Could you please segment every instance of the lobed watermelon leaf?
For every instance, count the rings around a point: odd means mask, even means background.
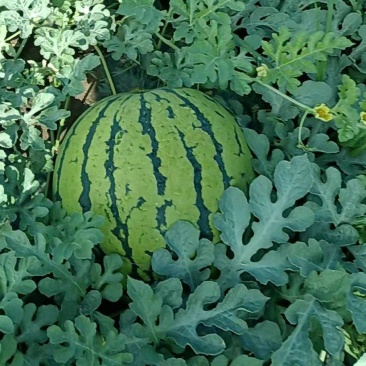
[[[273,150],[270,157],[268,158],[270,148],[270,144],[267,136],[262,134],[258,134],[255,130],[246,128],[244,128],[244,132],[248,146],[258,159],[253,159],[252,164],[254,170],[261,175],[263,175],[272,180],[274,174],[275,168],[279,162],[284,159],[284,155],[282,151],[278,149]]]
[[[94,263],[91,269],[92,284],[92,288],[98,290],[103,298],[113,302],[117,301],[121,298],[123,291],[122,283],[123,276],[120,271],[123,265],[123,261],[121,257],[117,254],[112,254],[104,257],[103,260],[104,273],[102,273],[102,267],[99,263]]]
[[[318,241],[314,239],[309,239],[308,243],[300,242],[294,243],[288,246],[287,251],[288,260],[299,273],[305,278],[309,276],[314,271],[318,272],[327,269],[336,269],[343,256],[341,249],[323,240]]]
[[[217,304],[212,310],[205,310],[205,305],[216,303],[220,299],[221,293],[219,286],[216,282],[204,282],[189,296],[185,309],[180,309],[173,319],[173,314],[168,310],[163,312],[162,317],[162,327],[166,329],[167,336],[174,338],[178,345],[183,346],[190,345],[196,353],[211,354],[213,355],[221,353],[225,348],[225,343],[218,334],[213,334],[210,332],[204,336],[200,336],[197,332],[197,328],[199,324],[203,324],[208,327],[214,327],[237,334],[241,334],[247,327],[246,323],[243,319],[243,316],[239,316],[237,312],[242,310],[251,315],[256,314],[263,308],[267,298],[257,290],[249,290],[242,284],[240,284],[230,290],[222,301]]]
[[[43,305],[37,308],[35,304],[29,303],[24,306],[24,310],[23,317],[19,325],[20,336],[17,337],[17,342],[23,343],[23,342],[29,346],[37,343],[41,344],[47,341],[47,335],[45,329],[49,326],[57,323],[58,315],[58,308],[54,305]]]
[[[230,290],[221,302],[221,292],[217,283],[209,281],[201,283],[188,298],[185,306],[174,313],[171,306],[165,304],[158,292],[154,291],[146,284],[128,277],[127,291],[132,300],[130,307],[133,313],[143,321],[143,327],[136,326],[130,329],[135,336],[143,337],[156,344],[160,339],[171,338],[181,347],[190,346],[197,353],[210,354],[214,355],[222,352],[225,348],[225,342],[219,335],[211,332],[203,336],[198,333],[197,329],[200,324],[212,329],[217,328],[237,334],[241,334],[247,326],[242,316],[237,315],[238,310],[251,314],[257,314],[263,307],[267,298],[257,290],[250,290],[241,284]],[[205,306],[212,305],[217,304],[212,310],[205,310]],[[175,296],[182,296],[182,287]],[[169,282],[165,281],[160,283],[160,287]]]
[[[279,349],[282,343],[282,339],[280,330],[279,326],[275,323],[270,321],[265,320],[254,327],[245,329],[243,333],[240,336],[240,342],[243,348],[248,350],[250,349],[256,356],[258,358],[262,360],[269,359],[272,353],[278,349]]]
[[[214,260],[214,246],[209,240],[205,239],[199,240],[199,233],[193,225],[184,221],[179,221],[170,227],[165,236],[166,243],[170,250],[164,249],[160,249],[154,252],[152,258],[152,268],[157,274],[169,277],[179,278],[193,290],[201,283],[209,278],[210,274],[209,266],[211,266]],[[177,259],[173,259],[172,251],[177,255]]]
[[[225,254],[227,250],[223,244],[215,246],[215,265],[222,272],[218,280],[223,288],[231,287],[240,281],[240,275],[244,272],[250,272],[260,283],[266,283],[270,281],[278,285],[285,284],[288,280],[285,271],[289,266],[283,249],[279,248],[268,252],[256,260],[251,260],[260,250],[270,248],[276,243],[280,244],[288,242],[289,236],[284,230],[303,231],[313,223],[314,217],[313,213],[310,209],[303,206],[298,206],[290,211],[296,201],[308,193],[312,185],[312,178],[310,173],[311,167],[309,160],[304,155],[292,158],[291,162],[282,161],[278,164],[274,173],[274,179],[276,191],[276,195],[272,194],[272,184],[268,178],[260,176],[253,181],[250,187],[250,201],[248,202],[242,192],[234,188],[229,188],[224,194],[219,204],[220,209],[222,213],[216,215],[214,222],[217,228],[222,231],[221,238],[224,244],[232,250],[234,257],[230,260]],[[242,236],[248,225],[252,213],[258,220],[251,224],[252,234],[243,245]],[[286,216],[282,215],[285,210]]]
[[[115,334],[112,330],[104,340],[96,331],[96,324],[90,321],[88,317],[81,315],[76,318],[74,323],[67,320],[62,328],[58,326],[54,325],[48,328],[47,333],[51,343],[55,345],[54,356],[55,361],[61,363],[66,363],[73,359],[76,360],[78,365],[104,365],[109,366],[116,365],[127,365],[132,359],[131,355],[125,352],[125,337],[121,334]]]
[[[322,364],[317,353],[314,349],[309,336],[313,316],[319,322],[322,328],[325,348],[329,353],[334,355],[342,349],[344,344],[344,338],[343,334],[339,328],[343,323],[342,319],[336,312],[326,309],[319,304],[315,298],[310,295],[306,295],[303,300],[298,299],[293,304],[289,306],[285,312],[286,317],[291,324],[297,324],[296,328],[277,351],[270,357],[274,365],[293,365],[294,362],[299,365],[316,365],[321,366]]]
[[[262,46],[265,54],[272,60],[273,66],[268,72],[267,76],[264,78],[265,82],[272,83],[276,82],[280,88],[295,95],[300,85],[298,78],[304,73],[316,73],[316,65],[315,61],[323,61],[327,59],[327,55],[332,54],[335,49],[344,49],[351,46],[353,43],[345,37],[337,37],[335,33],[319,31],[310,34],[302,31],[293,33],[286,27],[280,27],[278,34],[274,35],[272,41],[263,41]]]
[[[50,14],[51,10],[48,6],[48,0],[34,0],[30,1],[18,0],[14,2],[7,0],[1,0],[1,6],[6,8],[0,13],[0,24],[6,24],[11,32],[19,30],[22,38],[26,38],[31,35],[37,23],[47,18]]]
[[[362,333],[366,333],[366,318],[364,310],[365,305],[366,283],[366,276],[364,272],[361,272],[352,274],[350,287],[347,296],[347,307],[352,314],[352,318],[356,328],[358,332]]]
[[[110,37],[112,38],[104,43],[107,49],[111,54],[114,60],[119,60],[125,54],[130,60],[136,60],[139,54],[144,55],[154,50],[152,39],[152,34],[142,29],[140,23],[130,21],[129,23],[119,28],[117,35]]]
[[[325,172],[326,176],[326,182],[321,177],[319,167],[313,163],[311,172],[314,182],[310,192],[312,195],[305,206],[312,209],[315,214],[315,224],[307,231],[306,236],[310,236],[319,240],[323,239],[333,244],[341,246],[348,246],[353,244],[357,241],[359,234],[352,224],[356,217],[363,216],[366,211],[366,207],[362,202],[366,196],[366,191],[359,179],[353,179],[347,182],[345,188],[342,187],[341,173],[336,169],[332,167],[328,168]]]

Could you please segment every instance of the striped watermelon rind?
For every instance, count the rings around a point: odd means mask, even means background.
[[[105,253],[117,252],[122,255],[126,263],[124,272],[143,277],[149,272],[151,255],[154,250],[165,246],[164,235],[168,227],[178,220],[186,220],[196,224],[204,237],[217,241],[218,233],[212,223],[212,216],[218,209],[218,200],[227,187],[235,186],[244,190],[254,177],[251,165],[251,156],[241,129],[231,114],[227,110],[205,94],[193,89],[162,89],[137,93],[124,93],[106,98],[94,105],[82,114],[65,136],[56,161],[53,183],[54,197],[61,201],[68,212],[91,210],[107,218],[102,230],[106,237],[101,247]]]

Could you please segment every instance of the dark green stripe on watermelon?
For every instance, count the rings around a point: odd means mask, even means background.
[[[132,253],[131,247],[128,246],[128,235],[129,237],[128,227],[127,223],[121,220],[117,201],[116,190],[116,184],[114,174],[116,168],[114,163],[116,158],[115,155],[115,147],[117,136],[120,132],[124,132],[120,124],[120,120],[117,117],[119,111],[117,111],[114,116],[111,131],[110,138],[107,142],[108,150],[108,159],[104,164],[106,176],[110,183],[109,194],[111,201],[111,206],[110,208],[114,218],[116,225],[111,231],[120,241],[123,248],[125,252],[126,256],[131,257]],[[121,229],[123,232],[123,238],[121,235]],[[123,102],[125,103],[128,99]]]
[[[61,200],[61,198],[59,192],[59,187],[61,174],[62,170],[65,160],[65,153],[67,150],[70,144],[70,142],[75,133],[77,127],[77,123],[74,123],[72,127],[68,132],[68,134],[66,138],[62,141],[62,152],[61,150],[58,157],[59,161],[58,168],[55,173],[56,178],[58,179],[54,182],[54,186],[53,189],[55,192],[55,196],[56,200]],[[84,113],[84,117],[86,118],[88,114],[92,113],[91,108]],[[76,160],[79,157],[75,157]]]
[[[166,109],[168,113],[168,117],[172,119],[175,118],[175,114],[174,111],[171,106],[168,106]]]
[[[152,92],[152,93],[155,97],[157,102],[164,101],[168,102],[169,104],[170,102],[170,100],[166,98],[165,98],[160,95],[156,93]]]
[[[154,127],[151,122],[151,109],[147,107],[147,104],[144,98],[143,94],[141,94],[140,97],[141,106],[140,111],[139,122],[142,126],[142,133],[148,135],[151,141],[152,152],[147,155],[151,160],[154,170],[153,171],[156,179],[157,185],[158,194],[163,196],[165,192],[166,182],[167,178],[160,172],[161,164],[161,160],[158,154],[159,145]]]
[[[234,130],[234,132],[235,136],[234,136],[238,146],[239,150],[236,154],[235,152],[236,155],[240,156],[245,154],[245,152],[244,152],[240,142],[238,134],[236,130]]]
[[[175,95],[184,102],[184,105],[190,108],[194,113],[197,119],[201,124],[202,130],[206,132],[210,137],[215,147],[216,153],[214,158],[217,163],[222,174],[225,189],[229,187],[232,177],[229,177],[226,171],[224,161],[223,163],[222,153],[223,149],[221,144],[217,140],[214,135],[210,121],[206,118],[203,114],[188,98],[183,96],[179,93],[173,90],[166,90],[166,91]]]
[[[91,208],[90,189],[91,182],[88,175],[86,171],[86,167],[88,162],[88,152],[91,145],[97,128],[99,124],[101,119],[105,116],[106,111],[114,101],[114,99],[108,101],[99,113],[98,117],[93,121],[89,131],[82,149],[84,156],[81,169],[81,180],[83,189],[78,201],[82,208],[83,212],[89,211]]]
[[[166,219],[166,211],[167,207],[171,207],[173,205],[173,201],[171,200],[165,200],[163,204],[157,208],[157,230],[162,234],[160,235],[164,235],[166,231],[167,222]]]
[[[186,155],[194,170],[194,186],[196,194],[196,206],[198,209],[200,214],[198,224],[206,238],[212,239],[213,235],[209,223],[209,216],[210,212],[205,205],[202,194],[202,167],[196,158],[193,152],[193,147],[189,147],[186,143],[184,138],[184,134],[177,128],[176,129],[186,152]]]

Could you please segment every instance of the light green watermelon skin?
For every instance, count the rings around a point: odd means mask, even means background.
[[[217,241],[219,236],[212,223],[212,214],[218,211],[218,201],[225,189],[232,185],[244,190],[254,176],[251,166],[251,156],[243,136],[243,132],[229,112],[204,93],[191,89],[160,89],[138,93],[125,93],[109,97],[93,105],[76,121],[63,140],[56,162],[53,184],[54,197],[61,200],[68,213],[91,210],[106,217],[106,221],[101,231],[106,235],[101,247],[105,253],[120,253],[128,264],[125,270],[133,275],[144,276],[149,270],[152,251],[165,246],[164,233],[176,220],[186,220],[196,224],[204,237]]]

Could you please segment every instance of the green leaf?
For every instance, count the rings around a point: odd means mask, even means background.
[[[160,249],[154,252],[152,258],[152,267],[155,272],[161,275],[169,277],[177,277],[190,286],[191,290],[195,289],[200,283],[208,279],[210,275],[210,267],[214,260],[214,246],[209,240],[205,239],[199,240],[199,232],[191,223],[180,221],[171,226],[165,235],[166,242],[169,249],[177,255],[178,259],[173,259],[172,254],[166,249]]]
[[[100,292],[95,290],[92,290],[86,294],[82,301],[80,309],[81,314],[88,316],[90,315],[98,309],[102,302],[102,297]]]
[[[321,81],[317,81],[307,80],[298,88],[294,96],[296,100],[308,106],[312,107],[317,105],[323,103],[327,105],[330,101],[333,95],[333,91],[331,87],[326,83]]]
[[[358,268],[359,268],[363,271],[366,272],[366,243],[359,244],[357,243],[356,245],[349,247],[348,248],[352,254],[355,258],[355,260],[354,262]]]
[[[153,290],[146,284],[141,281],[136,280],[128,276],[127,281],[127,292],[133,302],[129,306],[130,308],[145,324],[147,332],[147,336],[149,337],[150,341],[157,341],[158,337],[156,333],[156,322],[159,315],[160,315],[163,303],[161,297],[153,292]]]
[[[85,87],[83,83],[86,78],[86,74],[100,65],[100,59],[97,55],[91,54],[87,54],[84,58],[75,60],[73,64],[64,66],[58,75],[61,80],[64,86],[62,90],[63,94],[68,94],[72,96],[75,96],[84,92]],[[61,118],[66,118],[69,116],[65,114]],[[58,113],[64,112],[62,109]]]
[[[347,307],[351,313],[353,321],[357,331],[360,333],[366,333],[366,316],[364,310],[365,306],[366,284],[366,278],[365,273],[358,273],[352,274],[350,287],[349,291],[347,295]]]
[[[339,152],[339,147],[337,143],[333,141],[331,141],[329,135],[320,133],[316,134],[314,134],[309,138],[308,142],[308,146],[310,146],[313,152],[315,151],[324,153],[333,154]]]
[[[130,354],[124,352],[126,338],[120,334],[116,334],[111,331],[105,340],[96,332],[96,324],[90,321],[91,320],[83,315],[79,315],[75,320],[75,324],[68,320],[64,323],[63,329],[55,325],[50,326],[46,331],[51,343],[57,345],[54,354],[55,361],[64,364],[68,362],[75,363],[77,360],[77,365],[87,366],[91,364],[96,365],[117,366],[126,365],[133,360]]]
[[[59,108],[55,106],[51,106],[53,107],[48,108],[41,113],[38,120],[40,124],[52,130],[56,130],[57,126],[56,122],[62,119],[66,119],[70,116],[70,112],[63,109],[57,109]]]
[[[119,300],[122,296],[123,291],[122,282],[123,276],[120,271],[123,265],[123,261],[120,255],[116,254],[112,254],[108,255],[105,255],[103,259],[104,271],[103,275],[101,266],[97,263],[94,264],[92,268],[92,272],[93,288],[99,290],[104,298],[110,301],[115,302]]]
[[[19,295],[14,292],[8,292],[3,296],[1,301],[0,306],[4,311],[7,316],[16,324],[19,324],[23,316],[23,301],[17,296]]]
[[[123,15],[127,16],[128,18],[132,17],[139,23],[144,24],[146,32],[153,33],[157,31],[161,23],[164,13],[160,11],[153,6],[154,2],[153,0],[124,0],[119,6],[117,13]]]
[[[362,59],[366,45],[366,25],[364,24],[359,27],[357,34],[361,41],[357,46],[353,48],[350,54],[350,58],[354,60]],[[366,69],[362,68],[363,71]]]
[[[237,26],[239,28],[245,28],[250,35],[258,35],[262,37],[265,36],[270,37],[273,32],[278,32],[281,27],[285,26],[291,29],[297,29],[297,24],[286,12],[276,9],[274,2],[270,2],[268,7],[263,5],[259,7],[247,4],[247,8],[241,21]]]
[[[31,34],[36,24],[45,19],[49,16],[52,10],[48,5],[48,0],[33,0],[29,1],[23,0],[9,1],[11,0],[2,0],[0,5],[9,10],[2,10],[0,14],[0,24],[6,24],[10,32],[16,32],[19,28],[21,38],[28,38]]]
[[[358,29],[361,26],[362,22],[362,17],[359,13],[353,12],[348,14],[347,14],[345,18],[343,20],[341,29],[340,34],[343,36],[352,36]]]
[[[331,167],[326,170],[326,179],[324,182],[320,175],[320,169],[317,165],[313,164],[311,175],[313,176],[314,183],[309,193],[316,196],[304,205],[312,210],[315,214],[315,223],[311,232],[314,238],[319,240],[323,239],[331,243],[342,246],[351,245],[358,239],[358,233],[351,225],[353,221],[356,217],[361,216],[366,212],[366,206],[361,203],[366,196],[366,191],[361,182],[357,179],[353,179],[348,181],[345,188],[341,188],[342,184],[341,175],[337,169]],[[331,229],[331,225],[335,225],[335,229]]]
[[[319,31],[311,33],[302,31],[296,32],[291,32],[287,27],[282,27],[277,34],[273,34],[273,41],[262,41],[262,45],[264,52],[273,62],[273,68],[268,70],[268,74],[263,80],[269,83],[277,83],[280,88],[291,93],[297,93],[300,82],[298,78],[305,73],[312,74],[317,72],[316,65],[316,61],[326,61],[328,56],[333,54],[335,49],[344,49],[351,46],[353,43],[345,37],[337,37],[336,33]]]
[[[191,87],[193,83],[192,84],[191,76],[193,72],[192,66],[186,62],[185,58],[186,56],[185,51],[180,50],[172,54],[167,53],[163,53],[160,51],[155,51],[151,60],[151,62],[147,69],[148,74],[153,76],[157,76],[169,86],[173,88],[182,86]]]
[[[3,365],[15,366],[19,366],[23,365],[21,357],[17,351],[17,342],[16,337],[12,334],[4,334],[0,342],[0,363]],[[12,358],[13,362],[11,360]],[[9,363],[12,362],[11,364]]]
[[[222,213],[217,215],[220,219],[216,219],[217,226],[224,234],[220,235],[225,244],[230,247],[234,254],[234,259],[226,258],[226,249],[221,245],[215,245],[215,265],[219,268],[221,273],[218,281],[224,288],[231,287],[240,281],[240,273],[249,272],[259,281],[264,284],[270,281],[278,285],[285,284],[288,280],[285,270],[288,265],[282,248],[264,254],[261,259],[252,260],[253,256],[261,250],[271,248],[274,243],[287,243],[289,237],[284,228],[294,231],[305,231],[313,222],[313,211],[303,206],[298,206],[290,210],[296,202],[308,192],[312,184],[311,164],[305,155],[292,158],[291,162],[282,161],[277,165],[274,175],[274,179],[276,190],[276,201],[271,198],[273,187],[271,181],[262,175],[258,177],[250,184],[250,202],[246,203],[245,197],[239,199],[240,191],[230,187],[218,204]],[[253,235],[242,245],[241,236],[248,223],[248,214],[250,210],[258,220],[252,224]],[[282,213],[287,210],[286,218]],[[238,218],[234,222],[233,215]]]
[[[107,40],[110,38],[111,20],[111,15],[108,9],[107,9],[103,3],[102,5],[100,0],[93,0],[88,2],[82,1],[75,1],[75,5],[76,13],[74,16],[73,21],[76,25],[78,30],[80,30],[87,38],[88,43],[91,45],[95,45],[99,42]]]
[[[236,313],[240,310],[244,310],[249,313],[254,314],[259,312],[262,308],[268,299],[257,290],[248,290],[244,285],[240,284],[230,290],[222,301],[217,303],[219,301],[221,292],[217,283],[213,282],[203,282],[189,297],[185,309],[180,309],[174,317],[172,312],[165,308],[160,319],[160,327],[165,329],[167,336],[173,338],[180,346],[184,347],[189,344],[196,353],[200,353],[216,355],[222,352],[225,348],[225,343],[221,337],[217,334],[211,333],[201,336],[197,332],[197,326],[200,324],[210,327],[214,327],[237,334],[241,334],[247,327],[246,323]],[[217,304],[212,310],[204,310],[205,305]]]
[[[182,304],[182,296],[183,290],[181,282],[178,278],[171,278],[161,282],[157,283],[154,292],[162,298],[163,304],[167,304],[169,306],[174,309],[179,308]]]
[[[230,363],[230,366],[243,366],[241,365],[250,366],[263,366],[263,361],[245,355],[241,355],[237,357]]]
[[[13,142],[11,138],[8,134],[4,132],[0,132],[0,147],[3,148],[11,148],[13,144]]]
[[[352,143],[352,139],[357,141],[357,136],[360,132],[359,122],[360,120],[360,116],[358,110],[353,106],[360,99],[361,93],[361,89],[357,86],[355,81],[351,79],[348,75],[342,75],[342,84],[338,86],[339,91],[338,95],[339,99],[336,106],[334,108],[335,115],[334,116],[334,121],[336,125],[338,134],[339,141],[342,142]]]
[[[107,50],[111,53],[114,60],[119,60],[124,54],[130,59],[135,61],[138,57],[139,53],[143,55],[154,50],[152,39],[152,34],[146,31],[141,27],[140,23],[130,21],[130,22],[119,27],[117,34],[105,43]]]
[[[317,353],[314,349],[309,334],[312,318],[315,317],[322,327],[325,350],[331,354],[335,354],[343,349],[344,345],[344,336],[342,332],[339,328],[343,323],[342,318],[335,312],[324,308],[310,295],[303,300],[299,299],[289,306],[285,312],[286,317],[290,323],[297,326],[282,345],[280,349],[275,352],[272,356],[272,364],[289,366],[295,363],[300,366],[311,365],[321,366],[322,364]]]
[[[24,306],[24,314],[20,326],[20,334],[17,339],[19,343],[23,342],[29,346],[33,344],[38,343],[42,344],[48,340],[45,328],[56,323],[58,319],[58,314],[59,312],[57,307],[53,305],[42,305],[37,308],[35,304],[29,303]]]
[[[350,286],[350,280],[348,274],[342,270],[326,269],[319,273],[315,272],[311,272],[304,282],[304,291],[308,294],[310,294],[326,307],[335,310],[345,306],[346,296]]]
[[[205,0],[201,1],[195,0],[190,0],[187,2],[180,0],[172,0],[170,3],[170,7],[173,12],[179,15],[179,21],[187,20],[190,27],[195,26],[197,22],[202,19],[202,20],[215,19],[223,13],[218,10],[223,10],[226,8],[239,12],[244,9],[244,5],[241,1],[233,0]]]
[[[246,329],[243,334],[240,335],[240,341],[244,349],[249,350],[255,354],[257,358],[262,360],[269,359],[272,353],[278,349],[279,349],[282,344],[282,339],[280,330],[277,324],[273,322],[265,320],[252,328]]]
[[[232,78],[230,84],[230,89],[237,93],[239,95],[246,95],[250,93],[251,92],[251,88],[249,84],[251,82],[251,78],[243,72],[239,72],[234,70],[232,72]]]
[[[31,277],[32,267],[37,266],[37,261],[33,257],[28,258],[24,258],[20,259],[16,258],[15,253],[10,251],[5,253],[0,254],[0,278],[2,278],[2,286],[1,290],[3,294],[14,292],[23,295],[32,293],[36,288],[36,283],[28,277]]]
[[[258,134],[254,129],[244,128],[244,134],[246,138],[247,143],[249,147],[254,153],[257,158],[252,160],[252,165],[255,171],[261,175],[263,175],[272,180],[274,173],[276,167],[278,163],[284,159],[284,155],[282,151],[278,149],[272,150],[270,156],[270,146],[268,138],[263,134]]]
[[[38,283],[38,290],[43,294],[49,297],[58,295],[58,300],[61,305],[61,309],[59,318],[64,320],[72,318],[77,315],[79,309],[76,305],[86,294],[86,290],[90,285],[90,268],[92,264],[91,260],[85,259],[73,259],[71,267],[69,262],[63,261],[59,262],[49,253],[50,245],[46,246],[46,240],[44,236],[39,233],[35,235],[34,242],[31,243],[24,233],[19,231],[1,233],[4,235],[5,246],[15,252],[18,257],[23,258],[36,258],[39,264],[33,268],[34,274],[43,276]],[[63,245],[63,241],[59,240],[56,245]]]
[[[55,28],[43,27],[37,29],[34,45],[39,46],[40,48],[40,52],[45,59],[48,60],[58,69],[67,64],[73,64],[75,51],[74,48],[78,48],[85,51],[89,46],[87,38],[82,32],[77,30],[75,31],[69,29]]]
[[[342,77],[342,84],[338,87],[339,91],[339,97],[342,103],[346,104],[351,106],[356,103],[356,102],[360,96],[361,92],[359,88],[357,86],[354,80],[353,80],[347,75],[343,74]],[[340,107],[338,105],[337,110],[340,110]]]
[[[221,232],[220,237],[225,244],[230,246],[234,253],[237,254],[241,252],[243,246],[242,237],[244,231],[249,224],[251,217],[249,205],[245,196],[239,189],[230,186],[224,193],[219,202],[219,207],[222,214],[219,213],[214,216],[214,224]]]
[[[103,217],[93,217],[90,211],[83,214],[76,212],[61,219],[61,224],[55,228],[49,227],[46,233],[51,241],[54,243],[52,250],[53,257],[55,261],[60,263],[65,259],[69,259],[73,256],[78,259],[91,259],[93,254],[92,250],[96,244],[100,243],[103,239],[103,235],[97,227],[100,226],[103,221]]]
[[[317,241],[314,239],[309,239],[308,243],[298,242],[289,245],[287,249],[288,260],[300,273],[302,277],[306,278],[314,271],[318,272],[327,269],[336,270],[343,255],[340,248],[333,245],[323,240]]]
[[[0,332],[7,334],[15,332],[14,331],[14,326],[12,321],[8,316],[4,315],[0,315]]]

